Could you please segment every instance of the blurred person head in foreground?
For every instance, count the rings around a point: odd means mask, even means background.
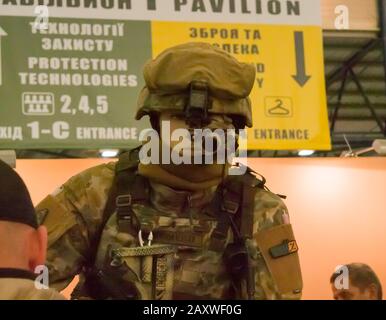
[[[47,299],[64,299],[60,294],[43,286],[43,287],[36,284],[37,275],[35,271],[44,267],[46,257],[47,241],[47,229],[43,226],[39,226],[30,195],[25,184],[19,175],[9,166],[0,160],[0,300],[8,300],[19,299],[26,300],[30,299],[34,300]]]

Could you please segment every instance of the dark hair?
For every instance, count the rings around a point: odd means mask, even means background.
[[[382,287],[380,282],[377,276],[373,270],[367,265],[362,263],[351,263],[343,266],[343,267],[347,267],[349,274],[349,278],[351,283],[355,286],[359,288],[362,292],[371,285],[373,284],[376,286],[378,299],[381,300],[383,295],[382,291]],[[330,283],[333,283],[340,274],[340,269],[332,274],[330,279]]]

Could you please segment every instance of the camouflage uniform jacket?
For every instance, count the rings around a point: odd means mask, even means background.
[[[17,269],[0,269],[0,300],[65,300],[64,296],[52,289],[46,288],[36,289],[34,280],[36,276],[28,271]]]
[[[229,292],[232,282],[226,271],[222,260],[223,250],[210,250],[210,236],[218,222],[211,212],[210,207],[215,189],[193,193],[182,191],[177,191],[165,186],[150,181],[150,204],[134,204],[131,209],[142,223],[153,230],[173,230],[180,241],[174,260],[174,269],[173,298],[195,297],[212,299],[233,298],[246,298],[245,294],[240,293],[230,296]],[[82,271],[92,241],[101,225],[104,210],[115,173],[115,162],[91,168],[73,177],[56,191],[44,199],[37,207],[37,212],[41,222],[48,227],[49,239],[47,263],[50,271],[50,285],[60,290],[66,287],[78,273],[82,282]],[[264,189],[258,189],[255,196],[253,223],[253,237],[246,242],[252,265],[255,271],[254,278],[254,299],[300,299],[302,288],[300,270],[297,259],[295,269],[292,263],[282,263],[287,257],[276,259],[272,264],[272,268],[267,264],[269,255],[264,255],[255,238],[266,231],[289,225],[288,211],[280,197]],[[118,231],[115,213],[106,224],[100,241],[96,264],[103,268],[104,261],[110,248],[138,246],[138,237]],[[296,289],[290,291],[280,289],[279,281],[283,281],[283,269],[286,277],[285,282],[294,278]],[[201,231],[197,244],[195,237],[189,238],[189,231],[197,228]],[[153,243],[177,243],[170,240],[158,239],[156,231]],[[229,229],[225,245],[232,241],[232,233]],[[268,234],[268,239],[273,238]]]

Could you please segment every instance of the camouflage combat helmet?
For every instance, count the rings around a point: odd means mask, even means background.
[[[241,126],[252,126],[251,104],[249,96],[255,81],[255,67],[251,64],[241,63],[225,51],[206,43],[187,43],[167,49],[156,58],[148,62],[144,68],[144,77],[146,85],[141,91],[138,101],[136,119],[140,119],[145,115],[151,115],[174,110],[184,112],[187,118],[202,120],[209,114],[224,114],[234,118],[241,119]]]

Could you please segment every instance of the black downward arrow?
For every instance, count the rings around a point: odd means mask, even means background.
[[[306,84],[311,77],[311,76],[306,75],[305,55],[304,42],[304,36],[303,32],[299,31],[294,32],[296,62],[297,74],[292,76],[297,83],[302,87]]]

